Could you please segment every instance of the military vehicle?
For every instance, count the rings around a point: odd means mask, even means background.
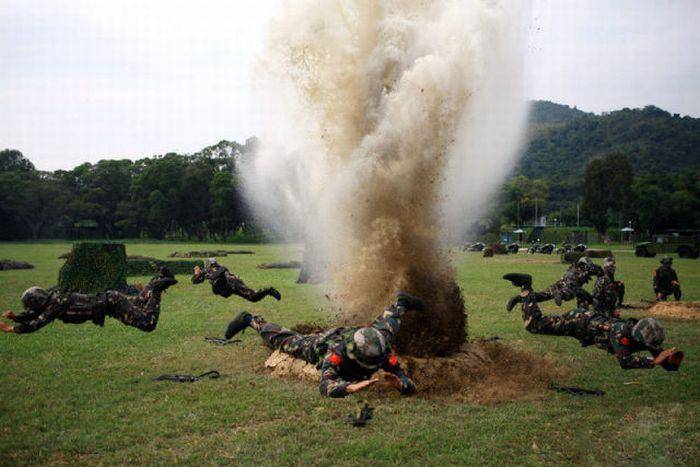
[[[474,252],[480,252],[484,250],[485,246],[485,244],[480,242],[477,242],[472,244],[464,246],[463,251]]]
[[[653,240],[641,243],[635,246],[635,255],[638,257],[653,257],[657,254],[676,253],[682,258],[698,258],[700,255],[700,230],[669,230],[655,236]]]

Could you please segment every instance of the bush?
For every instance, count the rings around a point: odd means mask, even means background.
[[[103,292],[107,290],[127,290],[126,275],[126,254],[124,245],[115,243],[84,242],[74,244],[73,249],[59,272],[58,286],[61,291],[72,293],[92,293]]]

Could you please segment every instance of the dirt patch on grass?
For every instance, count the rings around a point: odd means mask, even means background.
[[[687,320],[700,320],[700,302],[657,302],[648,308],[647,313],[655,316]]]
[[[547,386],[550,381],[566,377],[568,373],[567,369],[556,366],[552,360],[529,353],[499,342],[473,342],[463,346],[461,350],[448,357],[438,357],[424,358],[405,356],[400,357],[403,366],[416,385],[418,397],[485,404],[494,404],[516,400],[529,400],[541,398],[547,390]],[[320,373],[314,366],[276,351],[265,361],[265,366],[273,376],[294,378],[318,384]],[[380,371],[377,376],[382,380],[384,373]],[[387,390],[378,386],[377,391]]]

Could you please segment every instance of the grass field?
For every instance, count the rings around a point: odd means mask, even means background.
[[[654,370],[622,371],[613,357],[592,347],[582,349],[574,339],[530,335],[524,331],[519,312],[505,313],[504,304],[515,289],[499,277],[510,271],[532,272],[539,288],[557,279],[565,269],[556,256],[521,255],[484,259],[479,254],[454,252],[454,263],[469,311],[469,332],[472,337],[497,335],[519,347],[550,356],[572,370],[568,383],[607,391],[601,398],[577,397],[548,391],[540,400],[485,406],[430,399],[368,396],[376,408],[374,420],[364,429],[353,428],[341,420],[354,406],[356,395],[340,401],[320,397],[316,385],[277,379],[261,370],[267,352],[252,331],[243,334],[243,344],[218,347],[204,341],[204,336],[220,336],[230,318],[242,308],[261,313],[284,325],[323,319],[328,310],[322,286],[296,285],[297,270],[261,270],[254,267],[261,262],[301,258],[301,247],[277,245],[245,245],[257,254],[225,257],[221,260],[254,288],[273,284],[284,294],[281,302],[267,299],[254,305],[235,297],[226,300],[211,294],[208,284],[193,286],[186,275],[164,295],[160,324],[154,333],[144,333],[108,319],[104,327],[55,323],[32,335],[0,335],[0,460],[1,464],[54,463],[75,464],[96,463],[287,464],[294,463],[335,464],[537,464],[546,463],[623,464],[700,464],[700,322],[663,319],[669,343],[687,352],[683,368],[677,373]],[[0,244],[0,257],[31,261],[37,269],[0,272],[0,309],[20,309],[20,292],[32,285],[54,285],[61,263],[57,256],[70,249],[70,243]],[[659,260],[635,258],[630,252],[619,252],[618,275],[627,284],[629,302],[652,298],[650,273]],[[686,300],[700,300],[700,260],[676,260]],[[130,242],[127,252],[164,258],[172,251],[207,249],[212,245]],[[223,378],[187,384],[151,381],[153,377],[163,373],[199,373],[212,369],[220,370]]]

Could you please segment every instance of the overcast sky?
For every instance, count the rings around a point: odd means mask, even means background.
[[[223,139],[243,140],[259,132],[263,119],[252,89],[252,63],[261,52],[268,19],[278,10],[278,0],[0,0],[0,146],[19,149],[41,169],[71,168],[80,163],[107,158],[135,158],[173,151],[192,152]],[[603,0],[595,1],[535,0],[528,46],[529,98],[552,100],[595,112],[653,104],[675,113],[700,116],[700,0]]]

